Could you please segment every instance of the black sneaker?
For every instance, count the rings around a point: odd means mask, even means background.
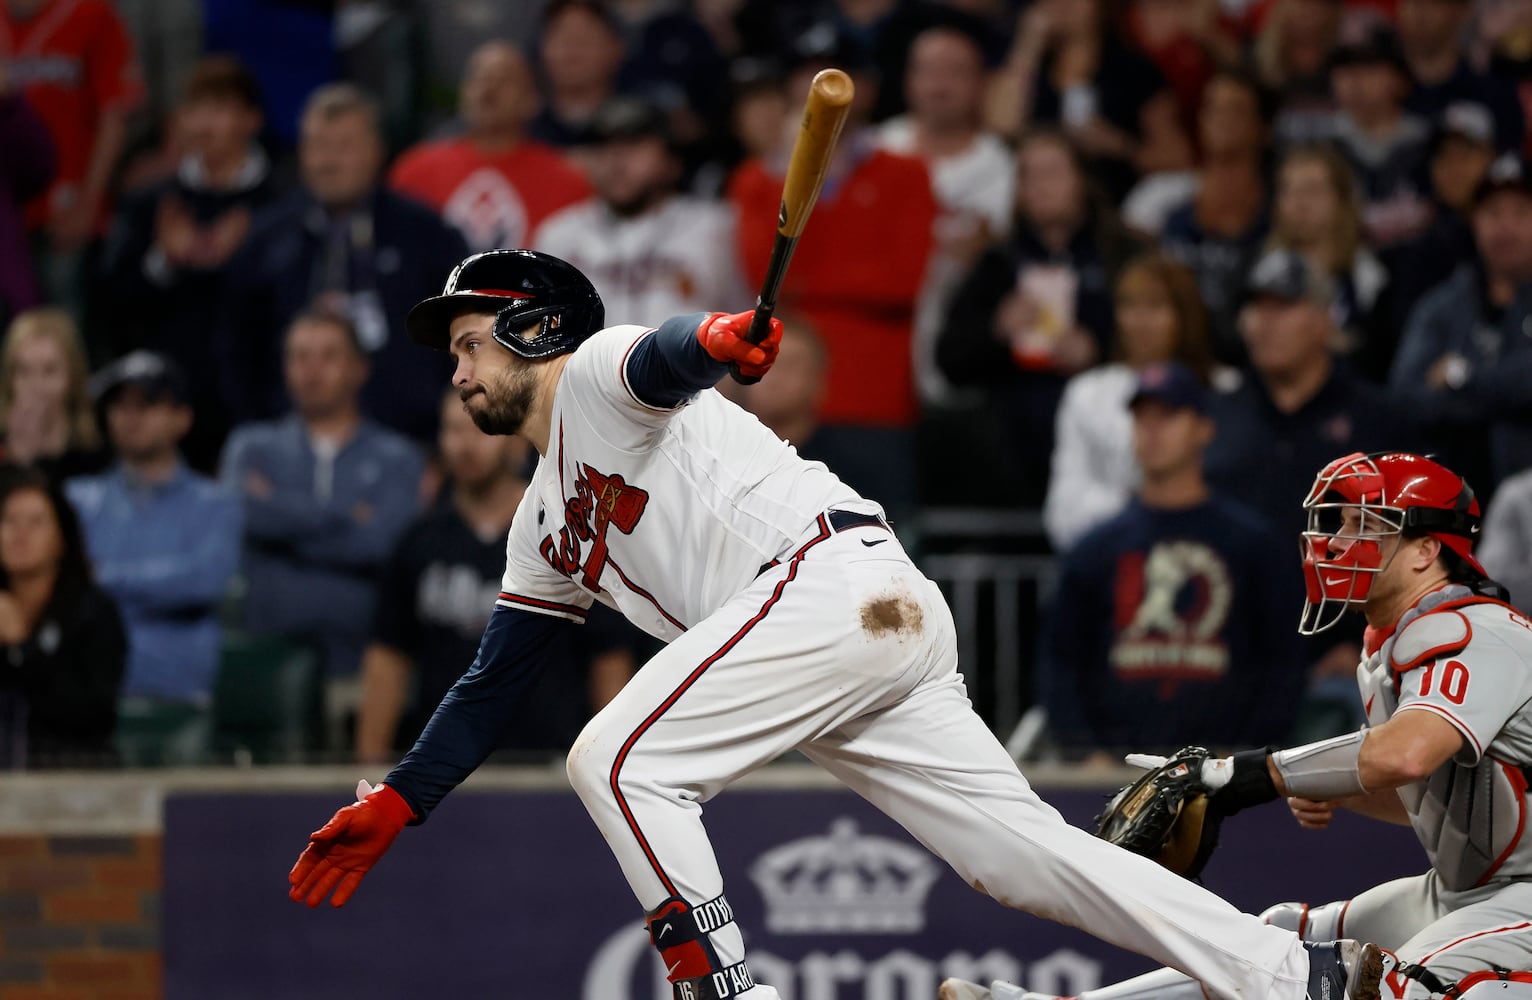
[[[1307,1000],[1379,1000],[1383,961],[1382,951],[1375,945],[1348,939],[1318,944],[1305,942],[1303,946],[1309,952],[1310,962],[1307,992]]]

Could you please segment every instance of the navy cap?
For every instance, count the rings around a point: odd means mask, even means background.
[[[1462,138],[1477,145],[1494,147],[1496,136],[1493,114],[1488,107],[1481,103],[1472,101],[1457,101],[1447,105],[1437,117],[1432,138],[1432,150],[1439,148],[1444,140],[1450,137]]]
[[[591,121],[591,133],[594,140],[599,143],[630,139],[657,138],[668,144],[673,142],[668,114],[653,102],[639,97],[619,96],[610,99],[601,106]]]
[[[1517,191],[1532,198],[1532,170],[1526,162],[1515,154],[1507,153],[1496,159],[1490,166],[1474,193],[1473,203],[1476,207],[1489,197],[1503,191]]]
[[[1208,393],[1201,381],[1186,365],[1174,360],[1149,365],[1140,372],[1134,392],[1129,401],[1130,410],[1143,401],[1152,400],[1177,409],[1190,409],[1204,416],[1208,411]]]
[[[1387,23],[1368,26],[1359,36],[1345,39],[1332,51],[1329,62],[1330,70],[1351,66],[1383,65],[1393,69],[1408,80],[1411,75],[1396,33]]]
[[[1273,298],[1288,302],[1308,301],[1327,308],[1333,301],[1334,289],[1330,279],[1313,266],[1299,253],[1281,248],[1268,251],[1260,257],[1247,274],[1245,285],[1245,299]]]
[[[809,66],[832,66],[852,73],[872,71],[875,67],[872,57],[864,44],[835,21],[825,20],[817,22],[792,39],[787,56],[787,70],[794,71]]]
[[[153,399],[166,399],[183,404],[189,403],[189,392],[185,376],[178,365],[164,355],[145,350],[138,350],[121,357],[94,375],[89,382],[90,393],[97,402],[105,405],[122,388],[136,386]]]

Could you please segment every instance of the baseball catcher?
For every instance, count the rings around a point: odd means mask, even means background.
[[[1284,797],[1301,828],[1324,829],[1338,807],[1414,829],[1431,862],[1430,871],[1379,885],[1345,901],[1280,903],[1265,911],[1265,919],[1311,940],[1353,933],[1385,947],[1384,997],[1532,998],[1532,972],[1532,947],[1532,839],[1527,835],[1528,786],[1532,771],[1532,623],[1512,607],[1472,554],[1481,512],[1468,483],[1435,461],[1412,454],[1346,455],[1321,470],[1304,502],[1303,569],[1308,593],[1298,630],[1308,636],[1334,626],[1349,609],[1361,610],[1368,621],[1358,679],[1368,724],[1355,733],[1284,750],[1254,749],[1220,759],[1191,746],[1168,758],[1129,754],[1128,762],[1151,770],[1112,798],[1099,820],[1098,835],[1189,877],[1199,874],[1216,845],[1220,820],[1248,806]],[[1168,969],[1083,994],[1081,1000],[1197,1000],[1199,985]],[[987,990],[973,984],[954,984],[943,1000],[1049,1000],[998,982]]]

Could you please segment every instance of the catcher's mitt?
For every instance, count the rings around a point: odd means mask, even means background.
[[[1217,845],[1219,827],[1224,816],[1223,810],[1209,807],[1208,789],[1201,780],[1202,765],[1210,753],[1202,747],[1186,747],[1111,797],[1103,813],[1096,818],[1097,836],[1125,849],[1149,857],[1175,873],[1194,879],[1200,874]]]

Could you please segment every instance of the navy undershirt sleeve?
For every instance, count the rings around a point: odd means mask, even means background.
[[[697,339],[696,331],[708,314],[695,313],[669,319],[637,343],[628,355],[625,374],[630,388],[636,398],[647,405],[660,408],[675,408],[701,391],[716,384],[728,370],[728,365],[710,356]]]
[[[408,801],[416,816],[412,825],[422,822],[439,801],[474,770],[494,751],[510,711],[524,696],[530,686],[552,662],[569,659],[569,620],[503,606],[492,613],[473,666],[452,686],[413,747],[383,781]]]

